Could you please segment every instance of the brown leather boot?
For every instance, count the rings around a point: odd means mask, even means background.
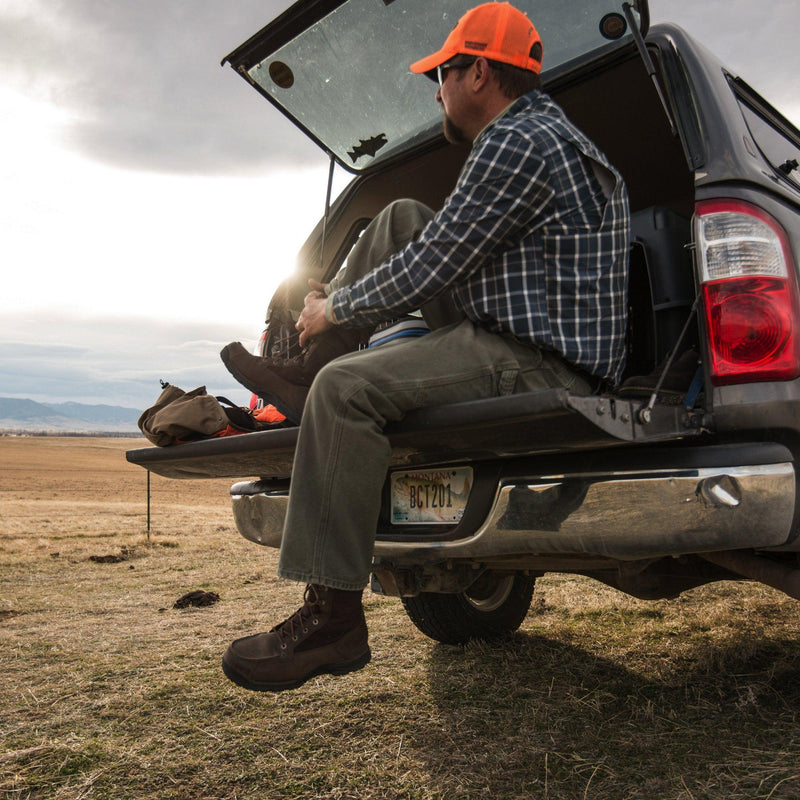
[[[364,331],[339,328],[334,328],[317,337],[300,356],[290,359],[261,357],[251,354],[238,342],[231,343],[222,349],[220,356],[228,371],[244,386],[273,405],[292,422],[299,424],[309,387],[317,373],[326,364],[339,356],[358,349],[366,339]]]
[[[238,639],[231,644],[222,659],[223,671],[230,680],[244,688],[255,691],[281,691],[298,687],[314,676],[325,674],[341,675],[360,669],[368,663],[371,657],[360,591],[345,591],[317,585],[308,585],[305,590],[303,606],[289,618],[266,633],[261,633]]]

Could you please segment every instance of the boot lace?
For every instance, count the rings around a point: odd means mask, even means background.
[[[305,349],[301,354],[290,358],[288,357],[277,355],[273,355],[265,358],[265,362],[272,366],[284,367],[287,366],[294,366],[301,367],[304,365],[305,357]]]
[[[282,650],[287,648],[289,641],[297,642],[301,634],[305,635],[309,633],[320,624],[319,616],[329,601],[325,596],[325,588],[309,584],[305,589],[303,606],[284,621],[273,628],[271,632],[276,634],[280,641],[280,646]]]
[[[263,356],[285,361],[302,356],[302,349],[299,344],[299,333],[295,327],[295,321],[288,309],[277,309],[272,312],[268,321],[267,337],[263,350]]]

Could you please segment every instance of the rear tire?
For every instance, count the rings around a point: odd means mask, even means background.
[[[425,593],[402,599],[406,613],[417,628],[428,637],[445,644],[464,644],[472,639],[491,640],[505,637],[517,630],[523,621],[531,604],[536,577],[486,572],[466,590],[458,594]]]

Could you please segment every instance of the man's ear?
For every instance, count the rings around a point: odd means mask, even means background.
[[[472,87],[474,91],[479,91],[485,87],[491,79],[491,68],[486,59],[482,57],[478,57],[474,63],[474,70],[472,82]]]

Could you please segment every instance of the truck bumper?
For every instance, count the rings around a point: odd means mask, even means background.
[[[791,549],[796,503],[796,474],[791,452],[779,444],[716,446],[667,451],[662,459],[648,457],[648,463],[627,468],[585,468],[586,459],[576,459],[574,467],[553,472],[547,469],[513,472],[513,465],[506,468],[479,519],[483,521],[469,530],[447,529],[419,534],[402,527],[380,533],[375,545],[375,556],[418,565],[446,560],[480,560],[519,555],[581,555],[627,560],[737,549]],[[252,541],[277,548],[280,544],[288,495],[286,491],[263,491],[259,481],[235,484],[231,490],[234,516],[241,535]],[[616,463],[636,462],[636,457],[620,458],[617,452]]]

